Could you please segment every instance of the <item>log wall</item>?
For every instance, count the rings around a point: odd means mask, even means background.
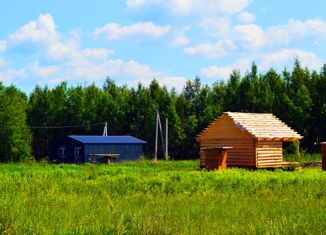
[[[227,161],[227,166],[237,166],[252,167],[256,167],[255,143],[253,138],[212,138],[210,139],[202,140],[200,143],[200,163],[201,167],[205,167],[206,163],[205,151],[204,150],[205,148],[220,147],[232,147],[234,148],[226,151],[228,156]]]
[[[282,142],[270,141],[260,141],[256,143],[257,161],[257,166],[258,168],[269,167],[281,166],[283,161],[282,148]]]
[[[227,165],[230,166],[235,166],[256,167],[256,157],[255,144],[254,139],[251,134],[246,131],[241,130],[228,115],[224,115],[207,128],[197,139],[200,144],[200,161],[201,167],[205,167],[206,162],[205,157],[204,148],[221,147],[233,147],[233,149],[227,151],[228,156]]]

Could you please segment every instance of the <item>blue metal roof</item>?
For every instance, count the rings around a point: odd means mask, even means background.
[[[68,136],[68,137],[78,141],[85,144],[145,144],[148,143],[144,141],[131,136]]]

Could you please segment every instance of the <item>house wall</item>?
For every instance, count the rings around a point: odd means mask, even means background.
[[[235,166],[256,167],[256,144],[254,139],[251,134],[243,130],[235,124],[233,120],[227,115],[223,115],[223,116],[208,127],[207,131],[203,132],[197,139],[200,144],[200,161],[201,167],[205,167],[205,162],[206,162],[204,150],[205,148],[218,147],[233,147],[233,149],[228,151],[228,158],[227,162],[228,166]]]
[[[60,162],[71,163],[80,162],[80,163],[84,162],[84,151],[83,144],[79,142],[69,138],[65,138],[64,140],[59,143],[55,144],[51,152],[51,159]],[[75,159],[75,147],[80,147],[80,155],[78,159]],[[64,158],[60,157],[59,150],[61,148],[65,148],[65,156]]]
[[[257,160],[257,167],[259,168],[270,167],[281,166],[282,164],[283,159],[282,150],[282,142],[278,141],[259,141],[256,146]]]
[[[141,155],[144,154],[143,148],[143,144],[86,144],[85,147],[84,161],[89,161],[89,157],[88,154],[119,154],[121,155],[117,158],[117,162],[118,161],[138,160]]]
[[[237,166],[256,167],[256,163],[255,146],[253,138],[243,138],[239,139],[235,138],[214,138],[216,139],[205,140],[200,143],[200,163],[202,167],[205,167],[206,163],[205,153],[204,148],[221,147],[233,147],[233,149],[228,150],[227,153],[228,154],[227,163],[228,166]]]

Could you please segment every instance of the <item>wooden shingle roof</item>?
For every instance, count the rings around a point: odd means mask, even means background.
[[[222,115],[228,115],[234,122],[237,127],[243,131],[249,132],[253,137],[261,139],[301,139],[302,137],[301,135],[292,129],[274,115],[270,113],[246,113],[230,112],[226,112]],[[203,131],[199,136],[206,131],[210,129],[208,128],[215,123],[219,119],[217,119]]]

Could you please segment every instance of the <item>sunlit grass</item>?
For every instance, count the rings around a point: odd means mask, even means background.
[[[108,165],[87,165],[8,164],[0,165],[0,233],[19,234],[249,234],[323,234],[326,229],[326,173],[319,168],[306,168],[302,171],[264,170],[252,170],[232,168],[221,171],[199,171],[199,161],[160,162],[140,161],[141,162],[123,163]]]

